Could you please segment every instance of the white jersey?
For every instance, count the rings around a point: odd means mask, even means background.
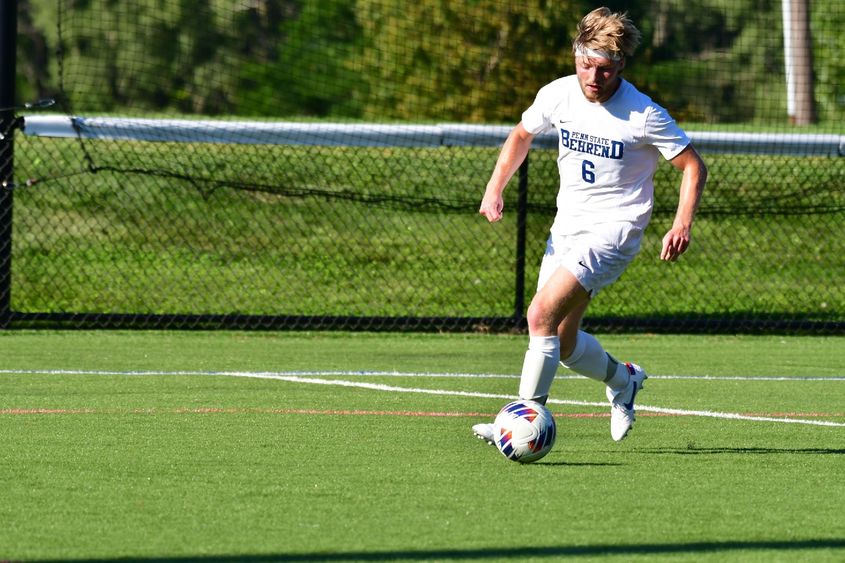
[[[537,134],[553,128],[557,130],[559,142],[558,166],[560,175],[560,188],[557,199],[557,213],[551,232],[564,235],[595,230],[597,225],[626,223],[641,234],[647,225],[653,208],[653,177],[657,167],[659,154],[668,159],[674,158],[690,143],[689,139],[664,109],[623,79],[618,89],[610,99],[603,103],[591,103],[582,94],[576,74],[555,80],[539,90],[534,103],[522,114],[522,124],[529,133]]]

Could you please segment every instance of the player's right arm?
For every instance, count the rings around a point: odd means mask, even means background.
[[[502,195],[506,186],[527,156],[534,135],[528,132],[520,122],[510,133],[503,146],[492,174],[485,191],[479,211],[490,223],[498,221],[502,218],[504,204]]]
[[[683,172],[678,209],[672,226],[663,239],[663,246],[660,256],[661,260],[674,261],[688,249],[690,241],[690,233],[695,214],[698,207],[707,178],[707,167],[691,143],[680,153],[670,161],[672,165]]]

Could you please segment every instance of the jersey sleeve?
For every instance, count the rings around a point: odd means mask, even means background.
[[[690,139],[663,107],[655,105],[649,113],[646,120],[646,129],[645,133],[649,143],[655,146],[666,160],[670,160],[676,156],[686,148],[690,143]]]
[[[535,135],[543,132],[551,127],[550,115],[551,109],[551,93],[548,84],[538,92],[532,105],[522,113],[522,125],[528,133]]]

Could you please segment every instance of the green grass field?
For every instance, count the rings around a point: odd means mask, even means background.
[[[550,455],[534,465],[516,465],[470,435],[470,425],[489,419],[515,390],[526,338],[506,335],[421,335],[332,333],[0,332],[0,560],[97,561],[242,561],[505,560],[780,561],[842,561],[845,557],[845,337],[600,335],[607,349],[622,359],[638,360],[652,375],[639,399],[637,426],[623,443],[612,443],[603,391],[597,383],[572,377],[562,368],[549,405],[558,419],[559,439]]]

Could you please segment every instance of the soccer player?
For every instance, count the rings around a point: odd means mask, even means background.
[[[637,364],[620,362],[604,350],[597,339],[579,328],[592,297],[619,278],[637,253],[653,207],[653,178],[660,154],[682,172],[679,203],[672,226],[662,241],[661,260],[674,261],[688,248],[693,220],[706,180],[707,168],[687,136],[664,109],[620,76],[640,40],[640,33],[627,16],[602,7],[590,12],[581,20],[573,46],[576,73],[553,81],[539,90],[534,101],[506,139],[486,188],[479,212],[491,223],[502,219],[504,188],[523,162],[536,135],[553,128],[558,134],[560,187],[557,199],[557,210],[539,272],[538,288],[527,311],[529,341],[519,384],[519,397],[545,403],[559,363],[572,371],[605,384],[611,407],[611,437],[615,442],[624,439],[635,422],[634,400],[647,375]],[[476,424],[472,429],[477,436],[492,443],[493,424]]]

